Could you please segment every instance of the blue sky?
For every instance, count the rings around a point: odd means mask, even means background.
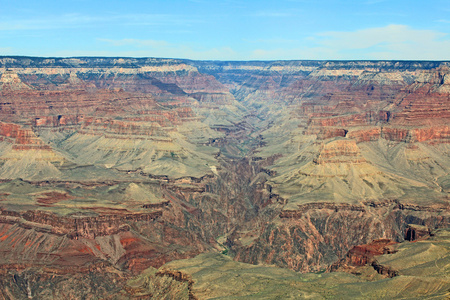
[[[279,0],[275,1],[261,0],[174,0],[148,1],[138,0],[118,1],[72,0],[56,1],[0,0],[0,55],[57,56],[102,56],[161,57],[222,60],[336,59],[450,60],[450,1],[446,0],[340,0]]]

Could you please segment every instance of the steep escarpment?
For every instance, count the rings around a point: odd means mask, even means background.
[[[8,270],[2,276],[7,297],[58,295],[62,293],[76,297],[91,294],[101,297],[117,293],[128,277],[151,266],[158,267],[170,260],[190,257],[219,248],[212,232],[205,230],[201,220],[212,218],[188,202],[206,189],[204,181],[217,175],[219,150],[208,144],[210,140],[223,137],[223,133],[211,129],[217,122],[214,115],[198,115],[199,110],[218,112],[235,99],[210,77],[198,73],[194,67],[178,62],[168,61],[166,65],[144,65],[138,70],[132,66],[128,68],[111,68],[109,63],[83,68],[53,63],[42,68],[35,68],[18,64],[2,72],[1,109],[1,151],[2,203],[0,248],[2,252],[2,265]],[[227,120],[227,114],[223,113],[219,123],[222,128],[232,130],[235,125]],[[201,92],[207,98],[210,91],[212,100],[204,101],[196,96]],[[87,282],[89,287],[75,291],[77,286]],[[174,82],[185,82],[186,92]],[[210,102],[219,99],[227,99],[211,106]],[[236,109],[232,118],[237,118],[242,113]],[[6,284],[11,276],[17,280]],[[79,60],[68,60],[73,64]]]
[[[325,269],[355,245],[368,243],[373,240],[382,238],[400,241],[404,241],[407,225],[410,221],[420,225],[426,225],[432,228],[447,227],[450,220],[448,213],[449,206],[440,207],[440,212],[416,211],[399,209],[396,205],[388,205],[376,208],[364,206],[350,206],[336,204],[332,205],[326,203],[313,206],[305,210],[301,205],[297,210],[284,211],[270,223],[261,228],[262,233],[250,243],[246,243],[244,238],[237,236],[232,248],[239,260],[250,263],[261,263],[271,264],[300,271],[317,271]]]
[[[350,250],[347,257],[355,263],[362,266],[349,268],[346,272],[317,273],[301,274],[272,266],[262,265],[251,265],[233,261],[229,257],[218,254],[202,254],[193,259],[176,261],[164,265],[161,269],[167,271],[178,272],[191,279],[195,282],[188,291],[198,298],[226,297],[259,298],[275,299],[280,298],[346,298],[357,299],[384,298],[389,299],[401,297],[407,299],[428,298],[433,297],[445,299],[448,295],[448,277],[442,275],[448,272],[449,250],[448,230],[439,230],[434,232],[434,236],[427,240],[423,240],[413,243],[403,243],[397,244],[387,240],[377,240],[365,245],[359,245]],[[373,262],[367,265],[362,257],[370,257]],[[147,282],[154,280],[150,274],[146,276]]]
[[[435,229],[449,226],[450,159],[449,138],[449,71],[447,62],[317,61],[217,62],[143,58],[50,58],[0,57],[0,249],[5,270],[0,280],[8,283],[6,297],[42,296],[66,290],[80,298],[96,289],[98,298],[118,294],[125,298],[159,295],[164,291],[178,297],[194,297],[195,285],[185,271],[153,270],[172,260],[191,258],[202,252],[223,252],[231,255],[235,260],[255,264],[268,264],[303,272],[324,270],[350,253],[341,268],[353,269],[353,264],[374,263],[373,257],[380,254],[369,243],[375,240],[400,242],[424,237]],[[371,278],[372,272],[391,270],[377,258],[368,275],[355,283]],[[73,292],[74,287],[85,283],[88,276],[92,288]]]
[[[369,242],[374,239],[385,238],[402,241],[408,223],[438,227],[448,227],[448,207],[447,182],[449,166],[447,136],[449,102],[445,80],[448,70],[445,64],[397,63],[370,62],[352,63],[333,62],[314,66],[308,71],[279,69],[270,76],[270,64],[263,67],[246,63],[236,63],[233,69],[227,64],[208,69],[225,83],[236,77],[236,84],[233,91],[237,98],[264,117],[269,127],[260,132],[262,145],[251,154],[257,159],[283,155],[266,169],[269,176],[264,179],[264,188],[284,200],[284,205],[279,214],[266,225],[255,226],[251,233],[235,231],[229,236],[228,244],[239,260],[254,263],[267,263],[302,271],[323,269],[355,245]],[[247,87],[258,84],[252,91]],[[263,209],[258,216],[264,215]]]

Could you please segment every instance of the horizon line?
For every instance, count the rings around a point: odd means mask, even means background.
[[[402,60],[404,59],[281,59],[259,60],[244,60],[200,59],[177,58],[165,57],[160,57],[144,56],[140,57],[126,56],[44,56],[22,55],[0,55],[0,59],[5,58],[12,58],[17,59],[17,58],[40,59],[109,59],[136,59],[141,60],[145,59],[166,60],[195,61],[193,62],[438,62],[442,63],[449,62],[450,64],[450,60],[434,60],[420,59],[414,60],[408,59]]]

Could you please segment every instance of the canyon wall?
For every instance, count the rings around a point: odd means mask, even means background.
[[[221,62],[147,58],[56,58],[0,57],[0,249],[5,270],[0,280],[16,275],[16,283],[7,286],[9,294],[45,293],[32,282],[41,273],[40,286],[74,287],[81,278],[67,284],[67,274],[87,273],[97,283],[99,297],[119,291],[106,283],[113,278],[120,285],[125,286],[125,279],[173,260],[192,257],[203,252],[223,252],[242,262],[273,265],[301,272],[326,270],[355,246],[369,243],[374,239],[388,239],[400,242],[411,239],[413,226],[424,226],[426,232],[449,226],[450,158],[450,74],[448,62],[376,61],[307,61]],[[174,280],[173,276],[160,275],[159,280]],[[61,280],[57,285],[51,273]]]

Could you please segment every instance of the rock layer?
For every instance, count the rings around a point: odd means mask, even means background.
[[[0,57],[0,66],[0,234],[4,282],[12,276],[16,281],[7,284],[6,297],[58,294],[65,289],[72,290],[67,294],[82,297],[94,290],[73,291],[73,287],[86,281],[76,273],[87,273],[100,298],[119,293],[125,298],[155,295],[165,289],[171,295],[193,298],[195,287],[184,272],[160,271],[139,274],[151,266],[157,268],[169,261],[191,257],[206,251],[230,253],[237,260],[254,264],[268,264],[303,272],[324,270],[352,249],[349,264],[372,263],[371,271],[390,272],[382,261],[372,261],[372,239],[419,240],[435,229],[449,226],[450,154],[448,147],[450,109],[449,71],[447,62],[345,62],[333,61],[213,62],[143,58],[50,58]],[[136,274],[138,280],[129,286],[125,281]],[[110,286],[110,280],[116,281],[123,289]]]

